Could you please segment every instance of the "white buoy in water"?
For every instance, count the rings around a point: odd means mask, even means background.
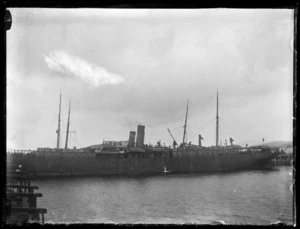
[[[166,167],[164,167],[164,172],[163,170],[164,173],[169,172],[171,171],[167,171]]]

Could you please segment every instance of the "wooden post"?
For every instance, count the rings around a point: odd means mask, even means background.
[[[29,207],[36,208],[36,202],[37,204],[36,197],[28,197],[28,199]]]
[[[6,191],[7,197],[13,201],[16,199],[17,203],[11,208],[12,214],[16,215],[18,219],[18,214],[21,213],[23,214],[26,213],[26,222],[29,218],[29,220],[37,221],[41,222],[41,218],[40,214],[42,214],[42,221],[44,225],[44,215],[48,211],[45,209],[37,209],[37,197],[41,197],[43,195],[40,193],[34,193],[34,189],[38,189],[38,186],[31,186],[30,175],[25,171],[21,170],[21,172],[17,172],[11,169],[11,176],[8,176],[6,187],[7,191],[9,189],[15,192],[10,192]]]

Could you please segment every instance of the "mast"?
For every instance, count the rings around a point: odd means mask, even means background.
[[[219,122],[218,107],[219,104],[218,99],[218,88],[217,91],[217,100],[216,115],[216,146],[218,146],[219,138]]]
[[[65,149],[67,149],[68,145],[68,140],[69,132],[70,118],[70,112],[71,104],[71,100],[70,98],[69,105],[68,118],[67,127],[66,136]]]
[[[184,129],[183,140],[183,146],[185,142],[186,132],[187,121],[188,111],[189,100],[187,100],[186,116],[185,119]]]
[[[56,132],[57,134],[57,149],[59,149],[60,145],[60,124],[61,118],[60,120],[61,112],[61,92],[60,90],[60,94],[59,107],[58,122],[58,128]]]

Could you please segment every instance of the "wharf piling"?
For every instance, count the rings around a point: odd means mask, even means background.
[[[6,188],[6,193],[5,204],[4,211],[5,209],[4,221],[6,224],[10,224],[21,225],[25,223],[29,223],[31,221],[38,222],[44,225],[44,216],[47,212],[47,209],[43,208],[37,208],[37,197],[42,197],[42,193],[34,193],[34,190],[40,187],[31,185],[31,182],[34,178],[29,172],[23,169],[21,165],[20,166],[12,165],[7,165]]]
[[[274,166],[284,166],[282,165],[288,166],[292,166],[293,164],[293,155],[291,154],[282,154],[284,153],[280,154],[276,157],[272,159],[272,162]]]

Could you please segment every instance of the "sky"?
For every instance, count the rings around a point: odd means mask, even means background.
[[[159,140],[167,145],[171,145],[173,141],[167,129],[169,128],[177,142],[182,142],[187,99],[189,103],[187,126],[187,141],[197,145],[199,133],[204,138],[202,145],[207,146],[214,145],[216,140],[216,95],[218,89],[219,97],[220,139],[222,144],[232,136],[235,144],[260,144],[264,138],[265,142],[278,141],[293,141],[293,49],[294,11],[290,9],[65,9],[11,8],[12,25],[7,34],[7,149],[35,149],[39,147],[56,147],[60,90],[62,95],[61,128],[61,148],[65,143],[69,99],[71,102],[69,147],[79,148],[102,143],[103,140],[128,140],[130,131],[136,131],[139,124],[145,125],[145,144],[155,144]]]

